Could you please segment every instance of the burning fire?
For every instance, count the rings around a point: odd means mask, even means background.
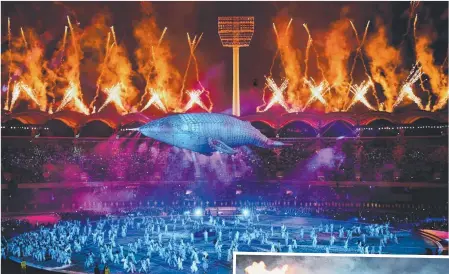
[[[9,108],[9,109],[13,109],[15,103],[22,93],[24,92],[28,98],[32,100],[35,104],[39,106],[40,105],[38,100],[33,89],[32,89],[27,85],[22,82],[19,82],[14,85],[14,88],[12,93],[11,104]]]
[[[111,45],[108,45],[106,54],[105,55],[104,64],[99,78],[97,81],[99,89],[106,95],[106,99],[98,111],[99,112],[109,104],[112,103],[121,114],[125,114],[129,112],[128,107],[134,103],[138,93],[137,89],[133,85],[131,80],[132,70],[132,66],[127,56],[125,48],[117,41],[114,26],[110,28],[111,35],[109,35],[111,41]]]
[[[324,41],[325,45],[324,52],[324,56],[327,60],[326,73],[326,80],[320,83],[320,85],[315,88],[316,92],[313,92],[313,89],[310,84],[306,82],[312,92],[311,97],[317,99],[326,106],[325,101],[319,96],[320,88],[322,88],[322,93],[329,91],[331,91],[330,84],[331,83],[333,92],[328,100],[328,109],[339,111],[343,109],[346,103],[349,84],[348,81],[349,73],[347,69],[347,65],[350,60],[350,55],[353,50],[356,50],[355,43],[351,41],[351,27],[350,20],[345,16],[331,25],[331,29],[327,32]]]
[[[424,109],[420,99],[413,92],[412,85],[421,78],[422,74],[421,68],[417,65],[411,70],[411,71],[404,84],[402,87],[398,97],[394,105],[393,104],[393,108],[397,106],[402,102],[404,98],[408,98],[414,102],[418,105],[420,109]]]
[[[50,41],[30,28],[17,26],[9,17],[7,23],[8,50],[2,53],[2,63],[5,95],[4,110],[13,111],[23,102],[28,102],[28,109],[37,109],[50,113],[68,109],[88,115],[103,110],[111,103],[120,114],[150,109],[154,107],[165,112],[186,112],[196,105],[209,112],[214,108],[208,87],[204,87],[200,80],[199,66],[196,52],[204,35],[187,35],[189,57],[183,74],[173,64],[174,55],[171,50],[169,40],[170,31],[157,25],[151,3],[142,1],[142,19],[136,23],[133,34],[137,42],[136,50],[131,53],[136,62],[134,70],[128,53],[107,13],[97,14],[85,27],[68,16],[65,25],[61,29],[60,41]],[[343,9],[341,19],[331,23],[328,30],[311,34],[308,24],[303,24],[299,34],[294,28],[293,20],[281,14],[275,18],[273,26],[276,49],[263,92],[263,105],[257,107],[256,112],[267,111],[278,103],[287,112],[298,112],[313,108],[329,111],[348,111],[360,102],[369,110],[393,112],[397,108],[412,102],[424,111],[437,111],[447,106],[449,98],[447,67],[447,57],[442,63],[436,60],[432,45],[436,38],[436,33],[427,27],[418,25],[419,2],[411,1],[407,29],[402,41],[413,38],[414,60],[415,65],[412,69],[402,61],[404,46],[391,43],[389,26],[379,19],[367,22],[360,36],[355,25]],[[81,82],[81,70],[84,78],[94,83],[95,94],[85,94],[86,84]],[[49,60],[45,59],[48,44],[57,42],[56,49]],[[281,63],[279,76],[272,76],[276,60]],[[279,87],[273,79],[284,79]]]
[[[358,102],[360,102],[364,104],[368,109],[375,111],[376,109],[373,107],[371,105],[367,100],[365,96],[367,93],[370,87],[372,87],[372,83],[368,81],[368,82],[363,81],[360,85],[355,84],[350,87],[350,90],[354,95],[353,99],[351,103],[346,110],[347,111],[348,110],[354,105]]]
[[[191,40],[188,34],[190,54],[186,72],[192,63],[200,89],[187,92],[187,102],[182,100],[187,74],[182,80],[180,72],[172,65],[172,55],[168,43],[164,41],[168,28],[159,29],[155,21],[151,4],[146,2],[142,4],[143,18],[136,26],[133,33],[138,45],[134,54],[136,58],[138,76],[134,72],[126,50],[116,34],[114,26],[109,26],[110,16],[105,12],[93,17],[91,24],[82,29],[79,23],[73,25],[71,17],[67,17],[67,23],[60,41],[51,59],[47,61],[43,58],[45,50],[43,41],[32,30],[20,27],[18,35],[14,36],[11,27],[11,21],[8,17],[8,38],[9,50],[2,54],[2,61],[8,68],[8,83],[4,85],[6,90],[4,110],[13,110],[19,101],[29,101],[28,108],[38,108],[49,113],[68,109],[86,114],[102,111],[111,104],[122,114],[139,110],[143,111],[153,106],[165,112],[188,109],[196,104],[210,112],[213,105],[208,91],[199,80],[198,62],[194,53],[201,39],[202,35]],[[96,89],[95,94],[88,105],[85,104],[80,82],[80,70],[85,68],[89,78],[96,77]],[[132,77],[140,77],[145,81],[145,87],[140,95],[133,82]],[[200,97],[205,97],[210,101],[204,104]],[[93,58],[84,58],[87,52]]]
[[[432,42],[432,38],[435,38],[435,34],[430,30],[430,36],[425,36],[421,35],[417,38],[417,26],[418,18],[416,14],[414,22],[414,30],[415,44],[416,58],[422,68],[423,74],[426,74],[429,78],[430,86],[434,94],[437,95],[437,101],[433,107],[432,111],[438,110],[446,106],[448,102],[448,75],[444,71],[444,64],[447,63],[447,55],[445,60],[441,66],[437,66],[434,59],[433,55],[433,51],[431,47]],[[421,88],[428,92],[428,91],[421,82]],[[429,104],[428,110],[430,107],[430,99]]]
[[[37,108],[46,112],[47,104],[46,90],[48,85],[48,76],[44,74],[43,69],[45,61],[44,56],[45,49],[39,38],[39,36],[30,29],[25,29],[20,26],[20,36],[12,36],[11,21],[8,17],[8,46],[9,50],[2,54],[2,65],[7,64],[8,79],[5,104],[4,109],[11,111],[14,109],[19,101],[29,101],[31,108]]]
[[[293,30],[291,26],[293,19],[290,19],[287,24],[284,20],[278,20],[278,25],[285,28],[284,32],[279,34],[276,27],[276,23],[273,23],[273,27],[276,37],[276,41],[279,49],[278,52],[283,66],[285,78],[289,80],[283,83],[283,85],[288,83],[288,88],[286,85],[286,94],[281,96],[286,97],[286,102],[290,103],[294,103],[300,98],[300,94],[298,94],[298,89],[300,82],[301,76],[300,53],[293,45],[293,41],[294,35]],[[282,100],[278,102],[284,102]],[[270,75],[271,77],[271,70]]]
[[[147,103],[142,109],[141,111],[143,111],[147,109],[152,105],[154,105],[159,109],[166,113],[167,111],[167,110],[161,99],[160,94],[164,94],[164,92],[162,91],[151,89],[150,93],[151,95],[151,96]]]
[[[325,107],[325,111],[348,111],[359,102],[372,111],[383,111],[392,112],[403,104],[405,99],[413,101],[421,110],[436,111],[443,108],[447,105],[449,96],[447,69],[447,57],[441,65],[437,65],[431,45],[437,36],[430,30],[425,30],[431,35],[417,35],[417,13],[419,2],[413,0],[410,5],[408,28],[403,37],[404,41],[408,38],[411,22],[413,22],[413,36],[415,41],[416,65],[407,78],[407,72],[411,69],[403,64],[401,56],[403,45],[393,46],[390,41],[388,27],[379,19],[373,24],[368,20],[363,33],[360,37],[355,25],[346,15],[345,9],[342,10],[342,18],[332,23],[329,30],[313,39],[307,24],[303,24],[307,39],[304,44],[304,55],[302,59],[302,49],[293,43],[298,33],[293,31],[292,19],[287,18],[281,13],[275,20],[273,25],[275,41],[278,48],[270,68],[269,78],[273,78],[272,71],[276,58],[280,56],[281,69],[280,76],[285,78],[289,85],[283,92],[282,99],[268,83],[267,87],[273,92],[273,96],[267,99],[267,94],[264,89],[262,106],[258,107],[257,111],[267,111],[272,104],[285,102],[289,104],[290,108],[283,107],[288,111],[303,111],[308,108],[321,108],[313,102],[319,101]],[[420,79],[420,88],[412,86]],[[425,88],[424,81],[429,81],[430,88]],[[363,81],[359,84],[353,84],[358,78]],[[311,54],[315,54],[316,60],[311,59]],[[312,77],[320,80],[315,83]],[[372,34],[367,35],[370,29]],[[363,75],[366,80],[360,79]],[[285,30],[280,33],[279,29]],[[371,102],[372,97],[375,101]]]
[[[84,104],[79,97],[79,93],[78,89],[73,82],[70,82],[69,86],[66,91],[63,98],[61,103],[57,109],[56,112],[60,111],[64,108],[71,102],[73,102],[75,106],[75,108],[79,110],[86,115],[90,114],[88,109]],[[52,112],[52,109],[50,107],[49,112]]]
[[[122,98],[126,92],[125,91],[124,87],[121,83],[117,83],[111,87],[105,89],[105,93],[107,94],[107,98],[103,104],[98,110],[99,113],[104,107],[113,102],[117,109],[117,110],[124,114],[128,112],[125,108],[122,101]]]
[[[139,107],[143,106],[145,98],[149,98],[147,104],[143,107],[141,111],[153,106],[167,112],[173,109],[180,107],[178,99],[180,97],[179,92],[181,85],[181,74],[172,64],[173,56],[168,43],[164,38],[170,33],[167,28],[160,29],[155,20],[154,12],[150,2],[141,2],[142,7],[143,18],[134,30],[134,36],[138,43],[138,47],[134,53],[135,58],[138,66],[138,73],[145,81],[145,89],[138,105]]]
[[[266,267],[265,263],[262,261],[258,263],[254,261],[252,265],[245,268],[245,273],[250,274],[286,274],[288,270],[288,265],[285,265],[281,267],[277,267],[272,270],[267,270]]]

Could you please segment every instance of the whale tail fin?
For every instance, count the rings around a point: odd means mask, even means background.
[[[284,143],[279,141],[272,141],[271,147],[272,146],[276,146],[274,147],[280,146],[284,146],[288,145]]]
[[[267,143],[267,147],[272,148],[278,147],[289,146],[289,144],[284,143],[284,142],[272,140],[269,140]]]
[[[231,155],[236,153],[236,150],[233,149],[223,142],[222,141],[210,138],[208,138],[208,142],[211,147],[217,151],[224,154],[229,154]]]

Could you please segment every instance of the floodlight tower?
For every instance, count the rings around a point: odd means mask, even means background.
[[[233,47],[233,99],[232,114],[236,116],[240,116],[240,108],[239,85],[239,47],[248,47],[252,38],[254,31],[254,17],[218,17],[218,31],[223,47]]]

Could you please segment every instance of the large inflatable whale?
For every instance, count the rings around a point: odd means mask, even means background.
[[[165,117],[148,123],[142,126],[138,129],[143,135],[174,146],[207,155],[212,155],[213,152],[218,152],[226,154],[233,154],[237,152],[234,148],[246,145],[252,145],[265,148],[275,147],[284,145],[282,142],[270,140],[248,122],[239,120],[233,116],[215,113],[193,113],[191,114],[178,114]]]

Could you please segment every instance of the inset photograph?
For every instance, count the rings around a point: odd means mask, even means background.
[[[295,273],[308,274],[357,274],[361,273],[368,274],[393,274],[412,273],[416,274],[439,273],[446,273],[449,266],[449,258],[444,256],[413,256],[393,255],[389,256],[381,255],[363,255],[309,254],[290,254],[292,255],[271,254],[243,253],[235,253],[235,261],[234,274],[291,274]]]

